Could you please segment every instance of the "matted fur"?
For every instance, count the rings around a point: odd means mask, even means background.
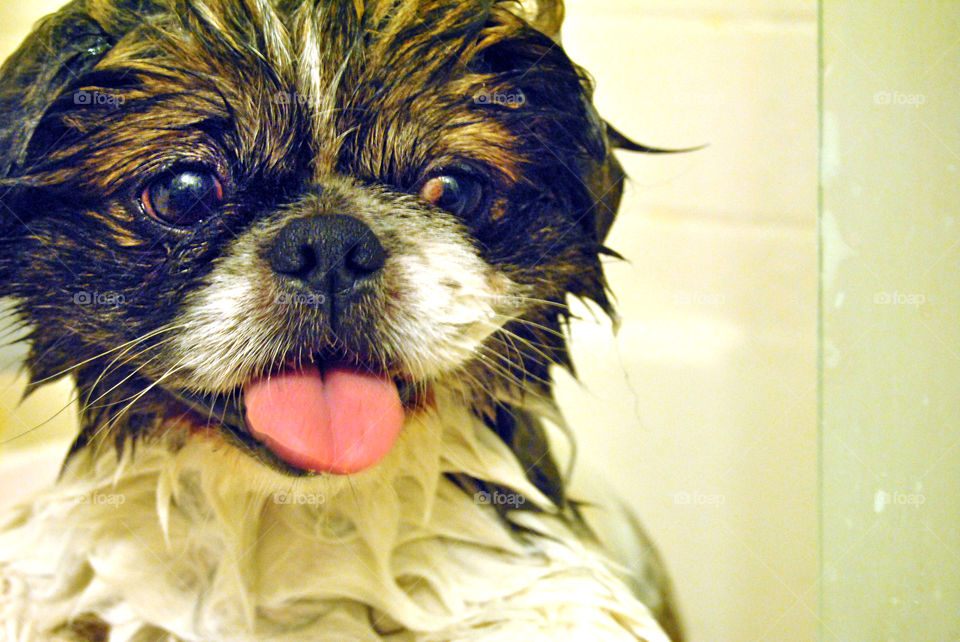
[[[112,626],[115,640],[153,640],[163,631],[183,640],[631,640],[666,641],[647,608],[632,598],[625,583],[627,569],[579,535],[531,483],[500,440],[455,403],[439,402],[446,415],[430,413],[419,418],[379,468],[350,478],[285,479],[213,439],[193,440],[172,458],[165,448],[148,447],[118,462],[82,454],[72,461],[61,486],[12,514],[0,535],[0,564],[5,582],[0,618],[17,639],[31,639],[29,626],[42,638],[76,617],[87,626],[95,618]],[[488,503],[466,494],[442,473],[465,473],[497,483],[537,510],[511,513],[509,525],[495,518],[494,496]]]
[[[569,365],[564,334],[569,296],[588,298],[612,315],[599,258],[623,188],[608,129],[592,107],[590,82],[557,45],[562,3],[479,0],[76,0],[46,20],[0,70],[0,108],[13,118],[0,129],[0,294],[14,298],[16,322],[28,329],[31,385],[69,374],[78,382],[82,428],[57,487],[19,507],[0,527],[0,630],[16,640],[369,640],[664,639],[677,628],[657,556],[619,511],[598,512],[601,537],[592,530],[584,498],[570,498],[541,417],[555,417],[549,368]],[[398,443],[383,462],[355,476],[309,475],[284,465],[242,436],[242,385],[256,377],[311,361],[336,363],[392,377],[405,394],[406,421]],[[365,224],[384,246],[387,263],[333,322],[326,308],[282,302],[291,291],[264,258],[281,229],[293,220],[347,213]],[[149,216],[139,196],[159,175],[194,166],[218,176],[225,201],[193,226],[170,226]],[[465,165],[484,182],[484,208],[468,217],[440,210],[417,195],[426,176]],[[607,531],[628,535],[619,545],[603,540]]]

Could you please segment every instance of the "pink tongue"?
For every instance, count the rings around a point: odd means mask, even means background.
[[[365,470],[380,461],[389,451],[395,442],[403,425],[404,413],[396,385],[390,379],[343,369],[330,369],[322,372],[315,367],[277,375],[253,381],[244,388],[247,420],[253,436],[260,440],[279,457],[291,465],[316,472],[347,474]]]

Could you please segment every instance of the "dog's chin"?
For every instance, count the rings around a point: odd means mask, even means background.
[[[377,465],[392,449],[408,417],[430,405],[433,399],[428,384],[416,382],[402,375],[336,362],[312,360],[305,364],[286,363],[261,376],[250,378],[245,384],[226,394],[200,393],[174,389],[169,393],[189,409],[190,424],[200,429],[217,431],[230,443],[269,468],[288,476],[347,475],[362,472]]]

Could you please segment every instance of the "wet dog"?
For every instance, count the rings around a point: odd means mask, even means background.
[[[550,366],[570,366],[564,336],[569,296],[588,299],[612,314],[600,261],[622,190],[623,173],[611,150],[617,146],[643,151],[607,126],[592,106],[590,82],[558,45],[561,3],[430,0],[76,0],[41,23],[0,72],[0,227],[0,293],[13,299],[18,320],[28,329],[31,386],[70,374],[80,395],[82,427],[57,485],[6,516],[0,535],[0,618],[10,639],[121,640],[663,640],[677,629],[656,557],[620,509],[598,511],[567,494],[545,419],[562,426],[551,399]],[[638,536],[614,555],[603,544],[617,530]]]

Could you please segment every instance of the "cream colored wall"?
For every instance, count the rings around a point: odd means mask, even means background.
[[[824,1],[823,156],[823,364],[822,368],[823,640],[960,640],[960,290],[960,100],[960,5],[953,1],[900,3],[853,0]]]
[[[584,468],[599,469],[636,510],[666,554],[693,642],[804,641],[814,639],[816,600],[816,424],[815,420],[816,184],[816,22],[814,2],[797,0],[726,2],[722,0],[576,0],[569,3],[564,39],[572,58],[587,67],[598,80],[597,101],[604,115],[623,131],[647,144],[678,147],[710,143],[705,151],[675,157],[624,155],[622,160],[633,179],[609,244],[630,260],[607,264],[624,324],[615,340],[605,323],[586,321],[575,326],[575,356],[583,386],[560,374],[559,396],[579,438]],[[26,7],[0,5],[0,52],[9,52],[35,17],[59,2],[35,2]],[[32,407],[0,417],[4,436],[35,424],[61,407],[68,393],[61,388]],[[5,449],[62,434],[69,424],[64,414]],[[11,392],[0,397],[0,409],[13,407]]]
[[[569,2],[564,41],[572,57],[592,72],[597,81],[597,101],[604,115],[621,130],[649,145],[681,147],[710,143],[705,151],[671,157],[623,154],[622,159],[633,180],[608,244],[630,260],[608,264],[624,325],[615,340],[603,325],[583,323],[575,327],[574,353],[584,387],[562,379],[559,395],[579,435],[583,458],[613,479],[665,551],[693,642],[809,641],[816,638],[817,580],[816,338],[817,50],[816,3],[808,1],[734,2],[719,0],[577,0]]]

